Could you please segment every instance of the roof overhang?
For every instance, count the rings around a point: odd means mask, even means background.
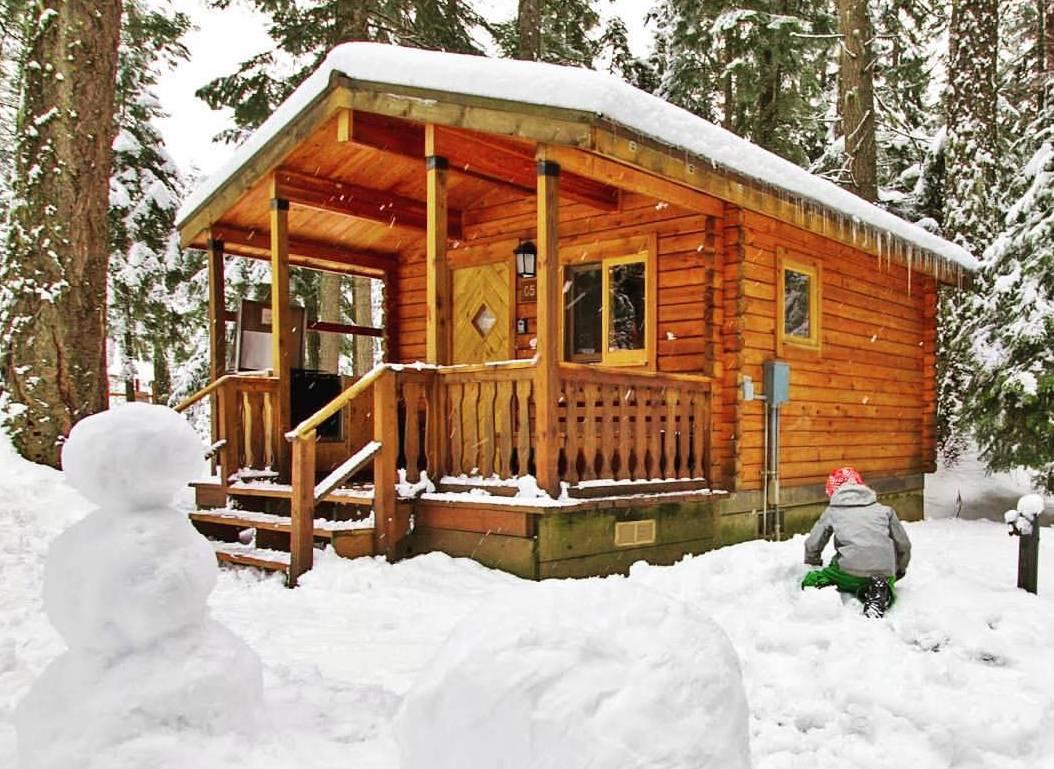
[[[283,159],[302,141],[341,110],[360,111],[408,120],[519,138],[554,147],[567,147],[594,153],[641,170],[864,251],[883,259],[933,274],[944,283],[960,282],[976,267],[972,257],[957,260],[816,200],[793,194],[629,127],[596,112],[393,83],[356,79],[334,70],[323,87],[301,105],[291,98],[235,154],[228,166],[222,169],[185,203],[177,222],[183,246],[190,244],[214,223],[254,185],[280,167]],[[885,211],[882,215],[908,225]],[[928,238],[950,245],[926,232]]]

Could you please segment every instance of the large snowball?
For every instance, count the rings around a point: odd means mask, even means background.
[[[69,651],[52,662],[14,711],[14,721],[17,729],[20,765],[26,769],[69,769],[75,767],[112,765],[106,759],[114,749],[141,735],[178,734],[185,740],[197,740],[202,736],[251,731],[257,720],[262,699],[262,673],[258,656],[241,640],[220,624],[209,620],[202,625],[164,639],[147,651],[114,659],[87,652]]]
[[[71,649],[93,651],[104,654],[120,654],[140,649],[165,636],[203,621],[207,615],[207,599],[217,580],[217,566],[214,552],[208,541],[195,530],[185,516],[148,511],[120,513],[102,509],[92,513],[59,535],[49,548],[44,577],[44,605],[48,617]]]
[[[496,604],[481,608],[460,623],[424,676],[408,694],[395,724],[403,769],[570,769],[593,766],[609,769],[679,768],[746,769],[749,765],[748,711],[738,659],[722,629],[694,607],[619,579],[547,582],[514,589]]]
[[[174,495],[194,477],[202,463],[203,448],[200,440],[186,419],[167,407],[140,403],[130,403],[88,417],[75,425],[62,450],[63,468],[70,483],[85,497],[104,508],[119,510],[162,508],[170,503]]]

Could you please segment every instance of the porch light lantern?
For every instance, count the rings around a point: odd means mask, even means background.
[[[537,249],[535,245],[531,240],[521,241],[514,251],[516,262],[517,275],[521,278],[536,278]]]

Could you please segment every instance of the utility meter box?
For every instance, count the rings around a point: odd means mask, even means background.
[[[789,401],[790,369],[789,364],[783,361],[770,360],[763,363],[763,373],[764,397],[770,406],[776,406]]]

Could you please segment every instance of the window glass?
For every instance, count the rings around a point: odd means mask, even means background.
[[[609,294],[609,327],[607,331],[608,351],[631,350],[641,350],[645,349],[646,296],[645,291],[646,271],[644,262],[630,262],[608,266]]]
[[[570,271],[565,295],[566,299],[568,348],[573,359],[599,359],[601,352],[602,306],[601,270],[599,265],[591,265],[587,267],[578,267]]]
[[[811,339],[811,330],[810,285],[812,278],[809,274],[788,269],[784,270],[784,335],[805,339]]]

